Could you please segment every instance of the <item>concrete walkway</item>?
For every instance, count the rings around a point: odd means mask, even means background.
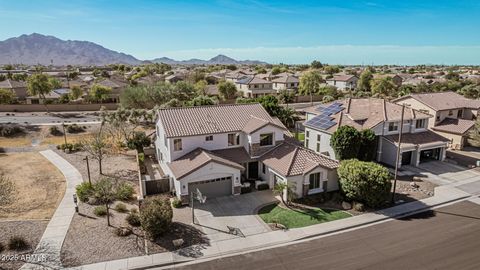
[[[73,201],[73,195],[75,192],[75,187],[82,182],[82,177],[79,171],[67,161],[53,151],[51,149],[39,152],[62,172],[66,179],[66,190],[63,198],[47,226],[34,254],[40,256],[36,258],[41,260],[41,256],[45,256],[45,262],[38,262],[38,264],[26,264],[20,269],[39,269],[41,264],[48,269],[58,269],[62,268],[60,258],[60,252],[65,238],[75,211],[75,205]]]
[[[168,252],[151,255],[104,262],[77,267],[72,269],[94,270],[135,269],[168,266],[172,266],[176,264],[198,260],[205,260],[228,256],[244,252],[264,249],[293,243],[316,237],[324,236],[355,229],[372,224],[397,218],[413,213],[427,210],[470,197],[471,195],[454,187],[448,186],[444,186],[435,188],[435,196],[419,201],[407,203],[372,213],[368,213],[353,217],[302,228],[298,228],[285,231],[273,231],[265,233],[248,236],[244,238],[229,239],[222,241],[211,242],[209,247],[187,247],[184,251]],[[200,257],[194,258],[183,256],[179,254],[188,254],[188,251],[193,249],[202,254]]]

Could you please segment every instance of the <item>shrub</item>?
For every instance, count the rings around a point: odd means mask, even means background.
[[[362,212],[366,209],[364,209],[364,205],[363,203],[355,202],[353,206],[353,208],[355,211]]]
[[[24,250],[28,248],[29,246],[28,242],[21,236],[14,236],[9,239],[8,246],[9,250]]]
[[[349,126],[341,126],[334,132],[330,139],[330,144],[335,152],[335,156],[338,160],[342,160],[354,158],[357,158],[360,146],[359,141],[361,140],[361,136],[359,132],[353,127]]]
[[[140,152],[143,152],[143,148],[146,147],[150,146],[151,142],[151,139],[145,133],[145,132],[136,131],[133,136],[133,137],[128,139],[127,141],[127,145],[129,149],[136,149]]]
[[[60,136],[64,134],[59,130],[59,128],[57,126],[51,126],[49,129],[50,134],[54,136]]]
[[[122,182],[118,185],[116,193],[116,198],[119,200],[126,201],[132,198],[134,192],[134,188],[129,183],[125,182]]]
[[[182,206],[182,201],[176,197],[172,200],[172,205],[174,208],[178,208]]]
[[[82,145],[79,143],[70,144],[72,143],[67,143],[65,144],[57,145],[57,149],[64,151],[67,150],[71,153],[79,151],[82,149]]]
[[[340,180],[340,187],[346,198],[351,201],[352,200],[360,202],[364,202],[367,206],[374,207],[378,207],[385,203],[390,193],[391,184],[389,171],[384,167],[376,163],[370,162],[365,162],[354,159],[350,160],[341,161],[338,173]]]
[[[141,225],[140,218],[140,217],[138,213],[132,211],[132,212],[127,215],[126,220],[131,226],[137,227]]]
[[[102,205],[100,206],[98,206],[94,208],[94,214],[97,216],[104,216],[108,213],[107,212],[106,206]]]
[[[263,184],[260,184],[257,186],[257,190],[265,190],[269,189],[269,185],[266,183],[261,183]]]
[[[128,212],[128,210],[125,204],[121,203],[117,203],[119,204],[116,204],[115,209],[117,212],[124,213]]]
[[[158,197],[150,197],[144,200],[140,214],[141,227],[145,230],[150,237],[155,238],[163,234],[168,231],[172,222],[173,211],[169,200]]]
[[[76,186],[76,193],[79,200],[83,202],[88,202],[89,198],[93,193],[93,185],[92,185],[88,182],[82,182],[82,183]]]
[[[66,131],[69,133],[79,133],[84,131],[84,128],[80,126],[77,125],[77,124],[74,124],[66,126]]]
[[[24,129],[17,125],[10,125],[6,124],[8,125],[0,125],[0,137],[11,137],[24,133]]]
[[[129,235],[132,234],[132,230],[129,228],[124,227],[120,227],[115,229],[115,233],[117,236],[124,237]]]

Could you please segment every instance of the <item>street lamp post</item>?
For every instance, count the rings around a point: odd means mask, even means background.
[[[405,105],[403,104],[402,103],[402,108],[400,125],[398,141],[398,146],[397,150],[395,167],[394,182],[391,200],[392,204],[393,203],[395,202],[396,184],[397,183],[398,171],[399,163],[401,152],[401,142],[403,130]]]
[[[89,164],[89,160],[87,155],[83,160],[87,161],[86,162],[87,167],[87,171],[89,183],[91,186],[91,178]]]

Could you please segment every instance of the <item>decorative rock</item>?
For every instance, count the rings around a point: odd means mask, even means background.
[[[352,207],[351,203],[344,201],[343,200],[342,205],[341,203],[343,209],[346,210],[350,210]]]
[[[418,185],[414,182],[410,182],[410,186],[414,188],[418,188],[420,186]]]
[[[179,239],[172,240],[172,242],[174,246],[175,247],[179,247],[183,245],[184,244],[184,240],[181,238]]]
[[[355,211],[362,212],[366,209],[364,209],[364,205],[363,203],[355,202],[353,207]]]

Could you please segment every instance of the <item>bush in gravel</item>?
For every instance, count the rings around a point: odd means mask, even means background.
[[[172,205],[174,208],[178,208],[182,206],[182,201],[176,197],[172,200]]]
[[[100,206],[98,206],[94,208],[94,214],[97,216],[104,216],[108,213],[107,212],[106,206],[102,205]]]
[[[66,129],[68,133],[79,133],[84,131],[84,128],[80,126],[77,125],[77,124],[74,124],[66,126]]]
[[[24,129],[17,125],[0,125],[0,137],[10,137],[24,133]]]
[[[54,136],[59,136],[63,135],[63,131],[62,133],[59,128],[56,126],[51,126],[49,129],[50,134]]]
[[[390,176],[388,169],[376,163],[370,162],[365,162],[354,159],[342,161],[338,169],[338,173],[340,180],[340,188],[348,201],[356,201],[365,203],[367,206],[375,208],[381,206],[387,201],[390,194],[391,185]]]
[[[115,233],[117,236],[124,237],[129,235],[132,234],[132,230],[129,228],[124,227],[120,227],[115,229]]]
[[[82,183],[76,186],[76,194],[80,201],[84,202],[88,202],[89,198],[93,193],[94,190],[93,185],[92,185],[88,182],[82,182]]]
[[[125,181],[120,183],[119,184],[117,188],[116,197],[118,200],[127,201],[131,199],[133,195],[134,191],[134,189],[132,185]]]
[[[24,250],[28,248],[29,246],[28,242],[21,236],[14,236],[9,239],[8,246],[9,250]]]
[[[65,143],[67,144],[63,144],[57,145],[57,149],[61,150],[63,151],[68,150],[69,153],[77,152],[77,151],[81,150],[82,146],[80,143],[73,143],[75,144],[69,143]]]
[[[362,212],[365,210],[364,204],[362,203],[356,202],[353,204],[353,208],[355,211]]]
[[[141,207],[140,216],[141,224],[142,228],[146,231],[149,236],[153,238],[157,238],[169,230],[172,222],[173,213],[171,204],[169,200],[164,198],[156,197],[147,197]]]
[[[132,211],[132,212],[127,215],[126,220],[131,226],[137,227],[141,225],[140,218],[140,217],[138,213]]]
[[[121,203],[118,203],[117,205],[116,203],[115,210],[120,213],[124,213],[128,212],[128,210],[125,204]]]

